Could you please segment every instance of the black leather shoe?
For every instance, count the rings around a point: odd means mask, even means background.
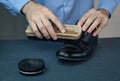
[[[92,54],[92,52],[94,48],[97,44],[97,40],[98,36],[97,37],[93,37],[92,34],[87,33],[83,33],[82,37],[78,40],[74,41],[67,41],[67,43],[65,43],[65,44],[61,49],[57,51],[56,55],[58,59],[62,60],[71,61],[79,61],[82,60],[80,61],[88,59]]]

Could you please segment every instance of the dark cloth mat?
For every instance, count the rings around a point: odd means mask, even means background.
[[[62,46],[62,43],[56,42],[43,41],[33,40],[1,40],[0,43],[0,81],[120,81],[120,38],[110,38],[106,39],[99,39],[98,41],[98,45],[95,50],[92,57],[86,61],[73,63],[62,63],[58,61],[55,54],[58,49]],[[19,61],[25,58],[29,58],[27,57],[40,58],[44,59],[46,67],[46,72],[41,75],[33,76],[25,76],[21,75],[18,71],[18,67],[17,66]]]

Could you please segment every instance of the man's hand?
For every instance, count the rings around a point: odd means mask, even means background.
[[[97,36],[103,28],[107,25],[109,18],[110,15],[109,12],[105,11],[107,10],[102,9],[96,10],[97,9],[92,9],[86,13],[82,18],[83,19],[79,20],[78,25],[82,26],[82,30],[88,32],[89,33],[93,33],[93,36]]]
[[[25,14],[26,17],[34,32],[38,38],[42,39],[44,37],[48,39],[52,38],[53,40],[57,40],[57,36],[52,26],[50,21],[52,21],[58,28],[61,32],[65,32],[65,31],[64,27],[56,16],[46,7],[42,5],[35,3],[37,2],[31,1],[27,3],[22,9],[22,13]]]

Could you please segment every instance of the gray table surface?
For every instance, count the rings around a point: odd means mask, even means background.
[[[31,40],[1,40],[0,43],[0,81],[120,81],[120,38],[112,38],[110,39],[99,39],[97,48],[95,49],[92,57],[86,61],[74,63],[62,63],[58,61],[55,54],[58,49],[62,46],[62,43],[54,42],[50,42]],[[25,76],[21,75],[18,71],[18,67],[17,66],[19,61],[25,58],[29,58],[28,57],[40,58],[44,59],[46,67],[46,71],[44,74],[36,76]]]

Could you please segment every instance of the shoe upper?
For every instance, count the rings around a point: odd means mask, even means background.
[[[59,50],[58,50],[56,54],[58,58],[61,57],[59,58],[64,58],[66,60],[72,59],[73,60],[83,59],[88,57],[91,56],[93,50],[97,43],[97,38],[99,37],[93,37],[92,34],[86,33],[87,34],[82,34],[81,38],[79,40],[69,41],[65,42],[64,46]]]

